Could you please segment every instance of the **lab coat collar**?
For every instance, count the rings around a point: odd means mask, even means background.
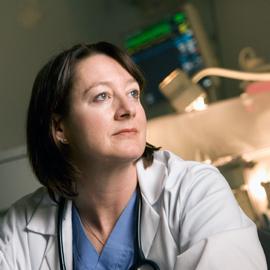
[[[46,192],[41,200],[39,204],[29,221],[26,227],[27,229],[28,230],[38,234],[56,236],[57,234],[57,230],[58,208],[58,204],[51,200],[48,193]],[[63,220],[63,227],[64,227],[66,223],[70,218],[71,220],[71,213],[72,203],[71,201],[67,201],[64,211]],[[60,197],[56,195],[56,199],[58,202],[59,198]],[[27,213],[28,217],[31,213]],[[43,221],[46,220],[46,222]],[[45,188],[40,188],[43,189]]]
[[[38,234],[47,235],[52,235],[56,236],[57,234],[57,223],[58,205],[50,199],[50,198],[47,192],[44,197],[43,197],[28,223],[26,227],[27,229],[28,230]],[[46,220],[46,222],[43,221]]]
[[[167,168],[165,165],[164,161],[162,161],[155,159],[155,161],[151,166],[146,169],[144,169],[143,163],[142,159],[137,162],[137,170],[139,183],[141,190],[142,195],[146,198],[147,202],[152,206],[157,202],[160,197],[161,193],[164,188],[165,183],[167,179],[168,173]]]

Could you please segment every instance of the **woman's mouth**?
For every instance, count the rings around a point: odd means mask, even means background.
[[[127,129],[122,129],[118,131],[113,135],[115,136],[119,135],[122,136],[133,136],[137,134],[138,132],[136,128],[125,128]]]

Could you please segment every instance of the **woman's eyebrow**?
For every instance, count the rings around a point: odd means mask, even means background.
[[[138,83],[136,79],[132,78],[130,79],[126,82],[130,84],[136,82],[134,83]]]
[[[141,90],[140,87],[139,82],[134,78],[130,78],[132,79],[127,80],[126,84],[127,86],[131,86],[132,84],[136,83],[137,86],[138,84],[139,90]]]
[[[112,83],[109,81],[100,81],[95,83],[94,83],[85,89],[83,93],[83,96],[85,96],[91,89],[100,85],[109,85]]]
[[[85,89],[83,93],[83,97],[84,96],[93,88],[100,85],[110,85],[113,83],[110,81],[101,81],[94,83],[90,86]],[[125,83],[129,84],[136,83],[138,84],[137,80],[133,78],[131,78]]]

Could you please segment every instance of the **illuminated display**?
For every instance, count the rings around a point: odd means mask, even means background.
[[[154,104],[165,99],[163,95],[159,92],[158,87],[159,83],[170,74],[174,70],[179,68],[186,72],[190,77],[205,67],[202,56],[188,19],[184,11],[179,11],[157,22],[156,23],[138,30],[125,36],[125,46],[128,53],[132,58],[134,62],[140,66],[147,79],[148,84],[145,93],[146,102],[150,105]]]
[[[185,14],[184,12],[180,12],[163,20],[155,24],[145,28],[126,37],[125,40],[125,45],[130,54],[133,54],[134,50],[140,48],[145,45],[152,42],[156,42],[160,37],[169,36],[173,31],[173,26],[175,25],[179,25],[179,32],[183,32],[187,29],[187,25],[185,24],[181,24],[184,22],[185,18]]]

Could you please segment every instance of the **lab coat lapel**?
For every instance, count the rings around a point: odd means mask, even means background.
[[[142,249],[145,256],[147,258],[150,248],[151,247],[159,225],[160,216],[157,213],[147,202],[143,196],[142,197],[142,208],[141,231]]]
[[[32,269],[40,269],[44,261],[44,256],[46,253],[51,242],[51,238],[56,238],[56,230],[55,221],[57,213],[57,204],[52,201],[49,197],[47,193],[43,191],[43,197],[34,212],[26,227],[29,232],[28,235],[29,246],[35,248],[30,248],[29,250],[31,261]],[[31,215],[30,210],[29,210],[28,216]]]
[[[49,195],[47,193],[41,201],[29,222],[27,226],[27,230],[29,231],[29,242],[30,246],[34,246],[35,249],[29,249],[31,259],[32,269],[39,269],[59,269],[58,249],[57,238],[57,225],[58,205],[50,199]],[[65,255],[65,259],[66,265],[68,269],[72,268],[72,231],[71,212],[72,202],[69,200],[64,211],[63,224],[63,243]],[[39,243],[38,247],[35,243]]]
[[[144,170],[142,159],[137,164],[137,169],[139,184],[141,189],[142,197],[142,217],[141,230],[142,248],[145,256],[147,257],[157,231],[159,225],[160,217],[159,213],[155,209],[159,202],[160,203],[159,199],[165,182],[167,178],[167,169],[163,162],[156,161],[148,168]]]
[[[57,222],[58,205],[50,199],[48,194],[46,194],[41,201],[33,214],[32,218],[30,220],[27,225],[27,230],[31,231],[38,234],[45,235],[54,235],[54,237],[57,233],[57,227],[55,226]]]

